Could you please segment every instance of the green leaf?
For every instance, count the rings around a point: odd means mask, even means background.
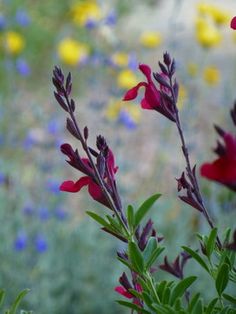
[[[196,293],[192,298],[189,303],[188,310],[191,314],[192,312],[192,311],[197,303],[199,299],[200,295],[200,293]]]
[[[222,294],[222,295],[224,298],[225,299],[230,302],[234,304],[236,304],[236,298],[230,295],[226,294]]]
[[[208,305],[206,309],[205,314],[211,314],[214,309],[215,306],[218,300],[218,298],[216,298],[212,300]]]
[[[11,307],[9,311],[9,314],[15,314],[18,307],[21,301],[30,290],[28,289],[24,289],[26,290],[21,291],[16,298],[16,299]]]
[[[131,230],[133,230],[134,226],[134,220],[135,222],[134,213],[134,209],[132,205],[128,205],[127,210],[127,216],[128,224]]]
[[[165,304],[169,304],[170,297],[171,293],[171,291],[170,287],[166,287],[163,294],[162,302]]]
[[[87,214],[96,221],[103,226],[109,229],[111,229],[110,226],[110,224],[103,218],[95,213],[90,211],[86,211]]]
[[[129,242],[128,245],[129,256],[131,261],[131,263],[134,268],[138,273],[142,273],[144,269],[144,261],[141,253],[140,250],[135,242]]]
[[[150,294],[144,291],[142,293],[142,297],[144,301],[147,306],[151,307],[151,306],[153,302],[152,297],[151,299]]]
[[[218,294],[221,295],[223,291],[224,291],[227,286],[229,278],[229,265],[225,263],[223,263],[220,267],[217,275],[215,283]]]
[[[145,265],[148,270],[151,267],[158,257],[165,249],[164,247],[157,247],[153,252],[149,259],[146,263],[146,265]]]
[[[121,229],[123,229],[123,226],[118,222],[117,222],[116,218],[112,218],[111,216],[107,215],[106,216],[109,221],[111,225],[116,231],[120,233]]]
[[[140,307],[135,304],[125,301],[117,300],[119,301],[115,301],[118,303],[119,303],[119,304],[134,310],[138,312],[139,313],[147,314],[151,314],[150,312]]]
[[[203,311],[203,303],[202,299],[198,299],[191,313],[192,314],[201,314],[205,313]]]
[[[176,299],[182,297],[184,293],[192,284],[197,278],[196,276],[191,276],[182,280],[177,284],[173,290],[171,297],[171,302],[169,303],[173,305]]]
[[[156,311],[157,309],[157,313],[164,314],[176,314],[176,311],[171,308],[168,306],[156,304],[152,304],[152,306]]]
[[[143,252],[144,261],[147,262],[150,258],[153,252],[157,247],[157,241],[156,237],[150,237],[148,240],[147,244]]]
[[[5,296],[5,291],[1,289],[0,290],[0,306],[1,306],[4,300]]]
[[[210,258],[213,252],[215,247],[215,243],[217,235],[217,228],[214,228],[212,229],[206,244],[206,252],[208,257]]]
[[[205,262],[198,253],[194,251],[190,248],[185,246],[182,246],[183,249],[193,257],[191,258],[193,258],[209,273],[210,273],[209,269],[206,263]]]
[[[149,198],[140,206],[135,214],[135,227],[137,227],[143,218],[145,216],[152,206],[157,200],[161,195],[162,194],[155,194]]]

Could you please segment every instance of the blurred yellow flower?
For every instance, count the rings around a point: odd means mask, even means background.
[[[208,23],[201,21],[200,24],[197,25],[196,34],[197,42],[198,40],[199,44],[205,48],[210,48],[219,45],[222,39],[222,36],[218,29],[214,26]]]
[[[117,84],[120,88],[125,89],[129,89],[138,84],[138,80],[136,76],[131,70],[127,69],[123,70],[118,74],[117,80]]]
[[[179,90],[178,101],[177,105],[179,109],[182,109],[187,98],[188,97],[187,90],[183,84],[180,84],[179,86]]]
[[[147,48],[154,48],[160,45],[162,41],[162,37],[160,33],[158,32],[150,31],[146,31],[141,34],[140,41],[141,45],[142,45]]]
[[[4,40],[5,47],[7,51],[8,52],[13,55],[17,55],[18,54],[22,51],[25,45],[25,42],[23,37],[18,33],[14,31],[9,31],[7,32],[6,32]]]
[[[79,3],[72,6],[71,11],[73,22],[78,25],[85,25],[89,20],[96,21],[100,20],[102,15],[101,10],[99,6],[96,1],[90,0],[92,1],[87,0],[89,1],[82,1]]]
[[[77,64],[85,58],[88,54],[88,48],[86,45],[79,42],[70,38],[66,38],[62,40],[61,41],[58,46],[58,55],[61,60],[66,64],[73,66],[77,65]]]
[[[206,83],[209,85],[213,86],[218,84],[220,79],[220,72],[217,67],[213,66],[209,66],[205,68],[203,72],[203,77]]]
[[[127,53],[120,52],[116,52],[118,53],[113,54],[111,58],[113,63],[118,66],[122,67],[126,67],[127,66],[129,61],[129,57]]]
[[[120,100],[116,100],[112,99],[109,103],[106,110],[105,115],[107,118],[112,120],[116,119],[119,115],[120,111],[124,105],[124,102]]]
[[[198,65],[195,63],[188,63],[187,66],[187,70],[188,74],[192,77],[195,77],[197,75],[198,69]]]
[[[198,11],[200,14],[207,15],[213,19],[216,24],[220,25],[224,24],[228,24],[230,19],[231,14],[230,13],[215,5],[210,4],[205,2],[200,2],[197,6]]]

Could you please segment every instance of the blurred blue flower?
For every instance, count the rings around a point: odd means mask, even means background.
[[[6,183],[5,182],[5,174],[4,174],[0,172],[0,184]]]
[[[47,128],[48,132],[53,135],[56,135],[60,129],[60,121],[58,119],[54,118],[52,118],[48,123]]]
[[[37,235],[37,236],[35,240],[35,247],[38,252],[41,253],[45,252],[48,248],[48,245],[45,237],[41,234]]]
[[[4,29],[6,27],[7,23],[7,21],[4,15],[0,13],[0,31]]]
[[[28,205],[27,205],[23,207],[22,210],[23,214],[27,216],[31,216],[34,212],[34,208],[32,206]]]
[[[29,76],[31,74],[31,70],[28,64],[24,59],[21,58],[16,60],[16,68],[19,74],[23,76]]]
[[[108,14],[104,20],[104,22],[106,25],[113,26],[117,23],[117,14],[115,10],[111,10]]]
[[[17,236],[14,243],[14,247],[16,251],[22,251],[26,248],[27,244],[27,236],[25,232],[23,231],[21,231]]]
[[[119,116],[119,121],[123,124],[129,129],[131,130],[136,128],[137,124],[135,122],[132,118],[127,111],[123,110],[121,110]]]
[[[85,27],[88,29],[93,29],[97,26],[97,22],[96,21],[92,19],[88,19],[85,24]]]
[[[61,207],[57,207],[55,210],[55,215],[58,220],[64,220],[68,217],[68,213],[62,208]]]
[[[136,54],[132,53],[129,55],[128,66],[130,69],[130,70],[135,71],[138,69],[138,62]]]
[[[36,140],[33,135],[29,132],[26,136],[23,142],[23,148],[27,150],[29,150],[36,144]]]
[[[20,9],[18,10],[17,10],[15,18],[16,18],[17,23],[21,26],[25,27],[29,25],[31,22],[31,20],[28,14],[25,10],[21,9]]]
[[[60,189],[59,189],[61,182],[59,182],[55,180],[48,180],[47,185],[47,187],[48,191],[54,194],[58,194],[60,193]]]
[[[46,207],[40,207],[38,211],[39,217],[41,221],[45,221],[49,219],[50,218],[50,214],[48,208]]]

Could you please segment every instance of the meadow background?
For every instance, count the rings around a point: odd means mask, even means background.
[[[236,76],[236,33],[229,28],[230,18],[236,14],[236,4],[234,0],[217,1],[163,0],[60,1],[54,0],[0,0],[0,240],[0,287],[7,290],[7,302],[11,302],[21,289],[30,288],[30,292],[23,302],[23,306],[39,314],[59,314],[126,313],[113,301],[119,298],[114,290],[123,269],[115,257],[117,249],[121,249],[118,242],[100,231],[98,226],[85,215],[86,210],[101,211],[101,207],[88,198],[86,189],[77,195],[59,192],[60,183],[66,179],[77,179],[77,173],[66,164],[59,146],[66,141],[78,145],[66,132],[64,114],[54,100],[51,78],[54,65],[60,65],[65,72],[71,71],[73,79],[73,94],[77,104],[77,115],[82,127],[88,125],[90,132],[91,145],[95,146],[95,136],[101,134],[105,136],[116,157],[119,166],[118,183],[124,204],[137,204],[153,193],[159,192],[163,195],[152,213],[158,231],[165,236],[165,243],[169,248],[168,255],[175,257],[181,245],[193,243],[193,233],[208,228],[198,215],[178,200],[175,180],[182,172],[184,164],[174,126],[154,111],[141,111],[139,103],[123,103],[121,99],[126,91],[145,78],[138,71],[138,63],[148,63],[156,71],[163,52],[168,51],[177,61],[177,76],[180,86],[179,109],[192,159],[199,165],[203,162],[212,160],[216,136],[213,127],[213,122],[233,132],[228,112],[236,98],[235,92]],[[232,226],[235,218],[235,198],[227,189],[200,178],[206,203],[213,217],[218,217],[218,225]]]

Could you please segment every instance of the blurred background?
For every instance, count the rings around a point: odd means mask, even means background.
[[[115,259],[117,249],[121,249],[119,242],[102,233],[97,225],[85,215],[85,210],[102,211],[101,207],[90,200],[86,190],[73,194],[59,192],[60,183],[67,179],[77,179],[79,175],[64,162],[65,158],[60,152],[60,144],[70,142],[76,148],[79,144],[67,134],[65,127],[65,115],[54,100],[51,78],[54,65],[60,65],[65,73],[71,70],[73,79],[73,95],[77,104],[76,114],[81,127],[89,126],[91,146],[95,145],[96,135],[101,134],[105,136],[116,157],[119,168],[117,179],[124,206],[138,204],[153,193],[161,193],[162,197],[152,212],[157,230],[164,235],[169,255],[174,258],[183,244],[193,244],[195,232],[207,230],[207,226],[194,211],[180,202],[177,197],[175,178],[179,177],[184,168],[184,162],[174,125],[154,111],[141,111],[139,101],[125,103],[121,101],[125,92],[144,78],[138,70],[138,63],[146,63],[152,66],[153,71],[158,71],[158,62],[162,57],[163,52],[168,51],[177,61],[177,78],[180,85],[179,106],[181,118],[193,164],[213,160],[212,149],[215,145],[216,135],[213,128],[213,122],[233,132],[229,112],[235,98],[236,66],[236,33],[229,28],[230,19],[236,14],[236,0],[214,1],[178,0],[112,0],[88,1],[72,0],[68,1],[46,0],[0,0],[0,224],[0,262],[0,287],[6,289],[9,303],[22,288],[30,288],[31,292],[24,301],[24,307],[33,310],[39,314],[61,314],[126,313],[113,301],[120,298],[113,291],[124,268]],[[199,178],[207,206],[219,225],[230,226],[235,218],[235,198],[227,189]],[[157,276],[167,276],[159,271]],[[202,278],[202,286],[207,282]]]

